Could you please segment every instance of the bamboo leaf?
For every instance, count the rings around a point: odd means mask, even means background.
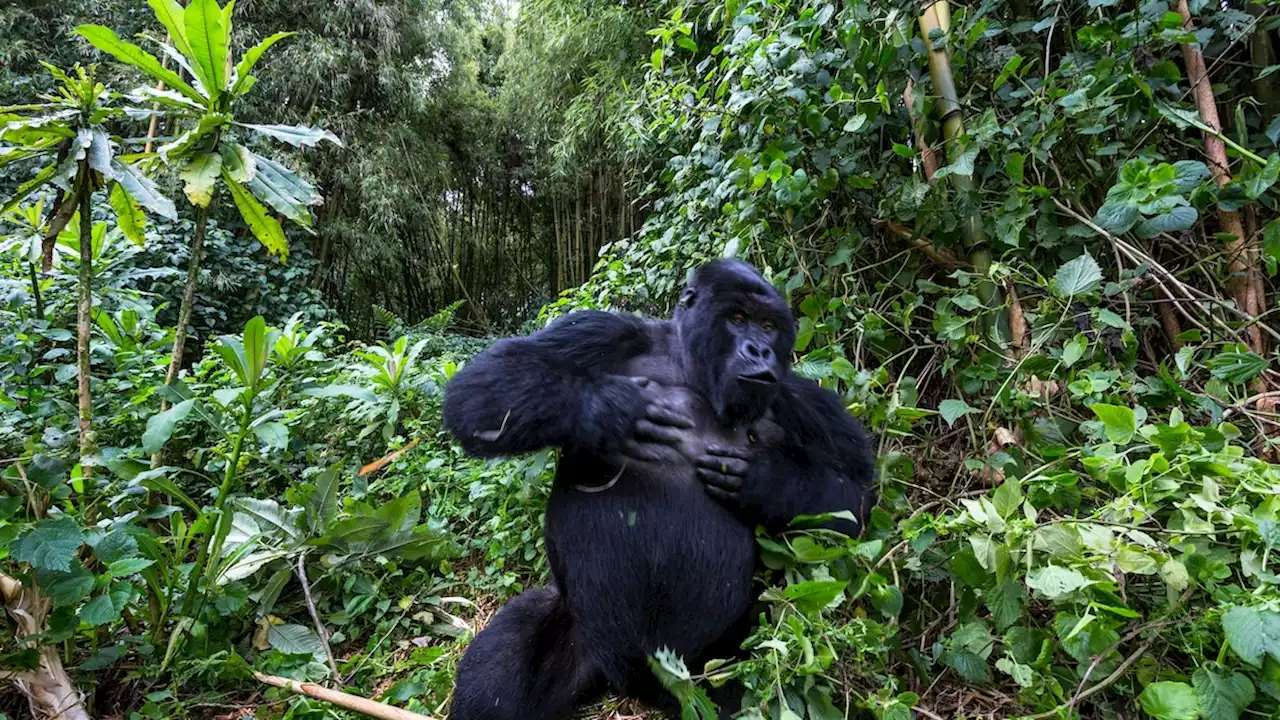
[[[282,229],[277,220],[269,215],[264,207],[241,185],[231,180],[228,174],[224,173],[228,188],[235,204],[246,223],[268,251],[285,260],[288,254],[288,245]]]
[[[221,10],[215,0],[192,0],[184,14],[187,41],[190,43],[191,55],[198,69],[203,72],[203,82],[212,97],[225,90],[225,70],[227,51],[226,36],[222,26]]]
[[[296,34],[295,32],[280,32],[266,38],[251,49],[245,52],[235,69],[236,81],[231,90],[232,94],[241,95],[247,93],[253,82],[247,79],[251,77],[252,70],[264,54],[272,45],[281,40]]]
[[[83,25],[76,28],[74,33],[82,36],[96,48],[162,82],[202,105],[206,102],[205,98],[187,83],[175,72],[164,67],[156,57],[134,44],[121,39],[109,28],[97,25]]]
[[[180,174],[180,178],[183,180],[185,193],[192,204],[198,207],[208,207],[212,200],[216,182],[221,171],[223,162],[222,156],[218,153],[208,152],[195,156]]]
[[[117,225],[125,236],[140,247],[145,245],[145,232],[146,218],[140,206],[130,197],[128,193],[118,181],[111,184],[109,200],[117,218]]]

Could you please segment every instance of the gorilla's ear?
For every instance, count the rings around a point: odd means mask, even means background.
[[[681,294],[678,302],[679,306],[687,308],[692,306],[695,302],[697,293],[696,290],[691,287],[687,287]]]

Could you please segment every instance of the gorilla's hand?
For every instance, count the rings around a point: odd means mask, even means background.
[[[599,386],[585,397],[574,444],[580,449],[603,455],[611,454],[621,448],[631,435],[636,423],[646,415],[646,409],[650,402],[647,389],[650,381],[642,377],[608,376],[601,381]]]
[[[747,475],[750,469],[750,456],[747,451],[732,447],[712,445],[708,447],[706,452],[696,460],[696,475],[704,484],[707,493],[718,500],[730,502],[738,502]]]
[[[688,444],[695,423],[677,401],[668,396],[659,396],[651,399],[645,409],[644,415],[636,421],[631,438],[623,444],[623,453],[629,458],[645,462],[680,461],[693,462],[694,457],[689,457]]]

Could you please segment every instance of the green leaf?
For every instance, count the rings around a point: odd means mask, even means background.
[[[105,565],[118,561],[135,557],[138,551],[138,546],[135,538],[125,532],[117,530],[107,534],[94,545],[94,556]]]
[[[266,51],[277,42],[296,34],[295,32],[278,32],[268,37],[249,50],[245,52],[240,61],[235,68],[236,80],[230,92],[236,95],[241,95],[247,92],[251,84],[248,79],[251,75],[252,70]]]
[[[257,165],[251,152],[242,145],[223,143],[220,148],[222,159],[222,168],[226,170],[230,178],[237,183],[247,183],[253,180],[257,171]]]
[[[340,147],[344,147],[341,141],[335,134],[323,129],[306,126],[266,125],[236,123],[240,126],[264,134],[300,148],[314,146],[323,141],[329,141]]]
[[[1132,228],[1142,217],[1139,208],[1131,203],[1113,200],[1108,200],[1098,210],[1093,220],[1095,224],[1115,235],[1123,234]]]
[[[258,172],[247,185],[251,192],[274,209],[294,222],[304,227],[310,227],[312,220],[308,205],[318,204],[322,199],[318,192],[309,184],[283,166],[260,156],[253,155]]]
[[[157,18],[166,29],[173,45],[181,53],[189,58],[193,56],[190,45],[187,41],[183,6],[175,0],[147,0]],[[202,82],[206,79],[201,77]]]
[[[1255,690],[1252,682],[1243,674],[1212,666],[1206,666],[1196,670],[1192,677],[1192,683],[1196,691],[1205,720],[1238,720],[1241,713],[1255,699]]]
[[[993,504],[1002,518],[1007,518],[1018,509],[1022,501],[1022,494],[1020,482],[1016,477],[1009,477],[993,493]]]
[[[284,260],[288,258],[288,242],[278,221],[267,213],[265,208],[241,185],[231,180],[228,175],[224,174],[232,198],[243,219],[257,238],[269,252]]]
[[[1068,298],[1081,294],[1093,291],[1099,285],[1103,278],[1100,267],[1087,251],[1085,253],[1061,266],[1055,276],[1054,293],[1062,298]]]
[[[1166,212],[1146,218],[1138,226],[1135,231],[1138,236],[1144,238],[1151,238],[1163,233],[1178,233],[1193,227],[1198,219],[1198,213],[1194,207],[1186,206],[1177,206]]]
[[[948,399],[942,401],[939,406],[939,412],[942,417],[947,423],[949,427],[954,425],[955,421],[962,416],[977,412],[976,408],[971,407],[968,403],[961,399]]]
[[[1134,411],[1128,407],[1099,403],[1090,406],[1090,408],[1103,424],[1107,436],[1110,441],[1118,445],[1126,445],[1131,441],[1136,431],[1136,416]]]
[[[70,519],[63,518],[55,520],[43,520],[26,533],[10,544],[9,549],[13,559],[20,562],[25,562],[36,568],[55,571],[68,572],[76,552],[84,540],[84,535],[79,525]]]
[[[82,36],[96,48],[162,82],[203,106],[208,100],[188,84],[175,72],[164,67],[157,58],[136,45],[120,39],[112,29],[98,25],[81,25],[73,32]]]
[[[1205,163],[1198,161],[1185,160],[1174,163],[1175,173],[1175,185],[1181,195],[1188,195],[1205,180],[1209,178],[1211,174]]]
[[[59,577],[46,585],[45,588],[57,607],[73,606],[90,595],[94,587],[95,577],[77,563],[72,569],[70,573]]]
[[[284,625],[273,625],[268,629],[267,642],[272,648],[286,654],[310,654],[316,662],[325,663],[326,656],[325,645],[315,632],[305,626],[296,624],[286,624]]]
[[[1010,152],[1006,160],[1005,173],[1013,183],[1019,185],[1023,183],[1024,177],[1024,171],[1025,157],[1022,153],[1014,152]]]
[[[202,81],[211,96],[215,96],[226,89],[226,75],[227,45],[225,32],[222,26],[221,10],[216,0],[192,0],[184,12],[186,39],[190,46],[190,56],[201,76]]]
[[[80,609],[79,616],[82,621],[91,626],[99,626],[119,621],[121,617],[121,612],[128,603],[132,595],[132,588],[126,583],[115,587],[108,592],[93,598]]]
[[[95,127],[90,132],[90,142],[87,159],[91,168],[101,174],[108,180],[114,179],[113,156],[112,144],[110,138],[104,130]]]
[[[1081,333],[1071,340],[1066,342],[1063,347],[1061,357],[1063,365],[1069,368],[1081,359],[1084,355],[1088,348],[1088,337]]]
[[[222,169],[223,161],[221,154],[210,152],[195,155],[179,175],[183,181],[185,193],[192,204],[198,207],[208,207],[212,199],[218,177]]]
[[[117,225],[126,237],[140,247],[145,246],[145,234],[146,218],[140,205],[135,202],[119,182],[112,182],[108,201],[116,214]]]
[[[1225,611],[1221,620],[1226,641],[1231,648],[1242,660],[1256,667],[1261,667],[1264,656],[1268,655],[1280,662],[1280,614],[1259,608],[1237,606]]]
[[[162,493],[182,503],[198,514],[201,508],[180,488],[173,481],[168,479],[167,475],[178,470],[178,468],[164,466],[139,473],[133,481],[151,491]]]
[[[1146,712],[1159,720],[1196,720],[1200,713],[1200,705],[1195,690],[1189,685],[1179,682],[1159,682],[1146,686],[1139,699],[1143,708]]]
[[[798,609],[803,613],[808,614],[816,613],[835,601],[841,594],[847,585],[847,581],[829,581],[815,580],[796,584],[787,587],[784,593],[785,597],[793,601]]]
[[[338,508],[338,495],[340,483],[339,467],[335,466],[327,469],[317,476],[315,482],[315,489],[307,501],[305,507],[308,524],[313,533],[322,531],[332,520],[336,516]]]
[[[1245,188],[1250,198],[1257,199],[1275,184],[1280,177],[1280,153],[1274,153],[1267,158],[1266,165],[1262,168],[1252,177],[1245,182]]]
[[[1268,367],[1268,360],[1253,352],[1242,352],[1230,351],[1220,353],[1214,357],[1209,359],[1206,364],[1213,377],[1231,383],[1241,384],[1246,383],[1258,376]]]
[[[133,200],[149,210],[169,220],[177,220],[177,211],[173,201],[161,194],[157,185],[144,175],[132,165],[116,162],[114,166],[117,179],[120,184]]]
[[[51,491],[67,481],[67,467],[60,458],[43,454],[38,454],[33,457],[27,472],[28,479],[37,486]]]
[[[289,432],[287,427],[281,423],[277,422],[267,422],[254,426],[253,431],[256,436],[269,448],[281,450],[287,447],[288,443]]]
[[[943,663],[955,671],[968,682],[978,684],[984,684],[990,681],[990,670],[985,660],[980,656],[969,650],[952,651],[948,650],[942,656]]]
[[[155,561],[145,558],[128,558],[108,564],[108,570],[114,577],[121,578],[140,572],[153,564]]]
[[[174,405],[167,410],[156,414],[148,419],[142,441],[143,452],[149,455],[158,451],[171,436],[178,423],[187,416],[195,402],[195,399],[188,399]]]
[[[1050,600],[1060,598],[1092,584],[1086,577],[1076,570],[1052,565],[1035,569],[1026,576],[1026,583],[1030,588],[1039,592]]]

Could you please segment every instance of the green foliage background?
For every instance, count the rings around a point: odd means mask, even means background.
[[[28,262],[30,204],[0,224],[0,543],[4,574],[46,591],[53,604],[39,644],[55,647],[96,714],[190,718],[252,698],[252,670],[328,682],[430,715],[446,713],[454,668],[469,636],[511,595],[544,579],[540,521],[553,455],[484,464],[465,458],[438,428],[439,395],[450,374],[492,338],[583,306],[666,314],[690,266],[726,254],[751,259],[789,296],[799,320],[795,370],[835,391],[879,439],[881,506],[858,541],[803,528],[759,539],[766,564],[784,578],[763,591],[770,607],[739,660],[700,668],[663,653],[652,664],[695,718],[707,708],[702,689],[733,674],[750,688],[754,717],[979,717],[1231,719],[1280,713],[1280,578],[1272,554],[1279,543],[1274,278],[1280,254],[1276,6],[1260,2],[1180,3],[1097,0],[950,3],[945,31],[919,19],[942,8],[903,2],[534,0],[514,6],[421,0],[244,2],[234,10],[238,51],[278,31],[299,31],[264,58],[247,113],[266,122],[325,127],[344,141],[289,154],[289,165],[324,191],[311,236],[291,229],[288,263],[269,257],[227,202],[215,208],[192,328],[199,346],[181,383],[163,384],[192,218],[151,224],[143,250],[124,240],[107,205],[96,209],[93,399],[100,451],[89,483],[75,446],[74,321],[77,257],[66,251],[38,281],[46,312],[35,313]],[[24,3],[0,7],[0,103],[24,103],[51,88],[39,63],[98,62],[109,85],[129,91],[139,78],[66,34],[84,21],[109,25],[122,36],[162,32],[143,3]],[[268,695],[256,717],[324,717],[340,712],[317,702]],[[1208,132],[1189,75],[1202,57],[1222,127]],[[146,122],[122,120],[115,131],[134,152],[145,142]],[[35,651],[14,642],[0,662],[29,671]],[[20,163],[0,169],[0,197],[29,176]],[[1215,177],[1205,138],[1221,140],[1228,165]],[[25,701],[11,691],[3,708],[21,717]],[[178,182],[160,168],[156,178],[175,196]],[[590,712],[629,711],[612,698]]]

